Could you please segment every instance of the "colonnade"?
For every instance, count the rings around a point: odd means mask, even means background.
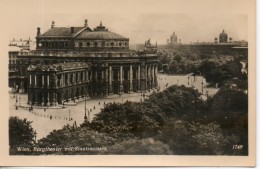
[[[49,71],[35,72],[33,71],[29,72],[29,80],[28,103],[34,105],[51,106],[55,106],[58,104],[62,104],[67,101],[75,101],[75,99],[79,99],[80,97],[84,97],[107,96],[116,94],[120,95],[124,93],[143,92],[147,90],[151,89],[157,86],[157,63],[143,63],[139,64],[135,63],[127,63],[123,64],[109,64],[103,67],[95,67],[89,68],[89,67],[71,70],[67,70],[48,72]]]

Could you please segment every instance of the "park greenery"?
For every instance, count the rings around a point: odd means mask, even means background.
[[[246,79],[245,75],[241,73],[242,66],[240,61],[247,62],[247,56],[242,53],[232,52],[234,51],[225,52],[224,54],[220,53],[207,53],[207,54],[198,51],[196,52],[176,50],[172,48],[160,48],[158,52],[159,62],[161,63],[159,68],[162,72],[170,74],[186,74],[203,75],[208,83],[212,85],[218,84],[218,86],[222,86],[229,80],[233,79],[234,77]],[[247,70],[247,64],[246,67]]]
[[[154,93],[142,102],[109,103],[96,116],[90,123],[87,119],[84,123],[79,125],[75,123],[71,126],[69,125],[65,126],[60,130],[54,130],[49,135],[44,138],[40,139],[37,143],[32,140],[34,136],[29,122],[11,117],[9,122],[11,137],[15,142],[11,141],[10,146],[12,151],[18,146],[24,145],[34,147],[104,147],[107,149],[88,151],[73,151],[45,152],[29,152],[32,154],[65,154],[69,155],[78,154],[152,154],[157,155],[161,154],[188,155],[247,155],[248,151],[247,142],[248,129],[247,124],[247,111],[248,107],[247,102],[247,95],[243,90],[235,89],[225,86],[220,89],[213,97],[209,97],[206,101],[202,100],[198,91],[188,87],[173,85],[162,92]],[[243,149],[233,149],[233,145],[243,145]],[[17,130],[17,123],[19,123],[22,129]],[[13,133],[15,129],[20,132],[18,134]],[[24,135],[28,135],[25,137],[20,137]]]

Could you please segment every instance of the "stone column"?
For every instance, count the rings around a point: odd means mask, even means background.
[[[47,106],[50,106],[50,103],[49,92],[47,92],[47,99],[46,97],[47,102]]]
[[[130,84],[129,88],[129,92],[132,93],[133,93],[133,86],[132,82],[133,78],[133,73],[132,64],[131,63],[130,68],[129,72],[130,70],[129,75],[129,84],[130,82],[129,86]]]
[[[32,83],[32,78],[30,74],[30,86]]]
[[[42,92],[42,99],[41,106],[44,106],[44,92]]]
[[[70,86],[70,80],[71,76],[70,78],[71,74],[69,73],[67,73],[67,78],[68,76],[67,81],[67,85]]]
[[[122,94],[123,92],[123,66],[120,66],[120,85],[119,94]]]
[[[90,81],[93,81],[92,75],[93,73],[91,69],[90,74]]]
[[[61,82],[60,86],[63,87],[64,85],[64,74],[62,72],[61,77],[60,84]]]
[[[112,81],[113,72],[112,71],[112,66],[109,66],[109,95],[112,94],[113,94]]]
[[[35,80],[34,78],[35,82],[35,88],[37,85],[37,76],[35,74]]]
[[[98,81],[97,75],[97,71],[95,71],[95,80]]]
[[[136,90],[140,91],[141,89],[141,84],[140,71],[140,65],[138,65],[137,76],[137,82],[138,80],[137,84],[138,88],[137,86],[138,89]]]
[[[34,103],[34,105],[37,105],[38,103],[38,92],[35,91],[34,98],[35,98]]]
[[[88,71],[87,69],[85,74],[86,76],[86,81],[88,82],[89,81],[88,76]]]
[[[83,71],[82,72],[82,79],[83,77],[82,82],[85,82],[86,81],[85,77],[86,77],[85,73],[87,72]]]
[[[47,75],[47,86],[49,89],[49,75]]]
[[[54,91],[53,93],[53,105],[56,106],[57,106],[57,95]]]
[[[141,91],[146,91],[147,89],[147,66],[144,61],[141,66]]]
[[[44,75],[42,75],[42,86],[44,89]]]
[[[101,82],[103,82],[104,78],[104,70],[101,70]]]

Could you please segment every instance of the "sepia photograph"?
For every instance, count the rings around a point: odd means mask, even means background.
[[[1,61],[1,73],[4,72],[4,86],[1,90],[3,110],[0,120],[4,121],[0,136],[3,140],[3,151],[0,155],[6,161],[0,160],[0,165],[15,166],[161,166],[255,166],[255,58],[255,0],[236,0],[185,0],[161,1],[151,0],[137,1],[115,0],[96,1],[26,0],[24,1],[4,1],[0,2],[6,16],[0,19],[4,24],[3,28],[7,33],[1,41],[5,46],[2,54],[5,60]]]

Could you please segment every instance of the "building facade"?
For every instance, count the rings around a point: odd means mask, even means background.
[[[19,52],[27,52],[33,49],[35,49],[35,41],[31,41],[30,38],[27,40],[22,40],[24,39],[16,40],[14,39],[10,41],[8,48],[9,66],[8,64],[9,76],[8,84],[9,88],[11,88],[13,92],[17,92],[24,93],[27,85],[26,82],[26,76],[25,71],[26,73],[26,68],[22,68],[19,60],[18,57]]]
[[[20,62],[25,64],[22,66],[27,68],[28,97],[28,105],[54,106],[68,102],[72,102],[83,97],[105,97],[113,95],[121,95],[125,93],[143,92],[157,87],[157,73],[158,69],[157,56],[157,50],[156,46],[151,45],[149,40],[144,50],[140,51],[131,51],[129,48],[129,39],[110,31],[100,23],[100,25],[93,29],[89,28],[86,19],[83,27],[72,27],[68,28],[60,27],[56,27],[53,21],[51,28],[46,32],[41,35],[40,28],[37,28],[37,35],[36,39],[37,47],[35,51],[25,53],[20,52],[18,57]]]

